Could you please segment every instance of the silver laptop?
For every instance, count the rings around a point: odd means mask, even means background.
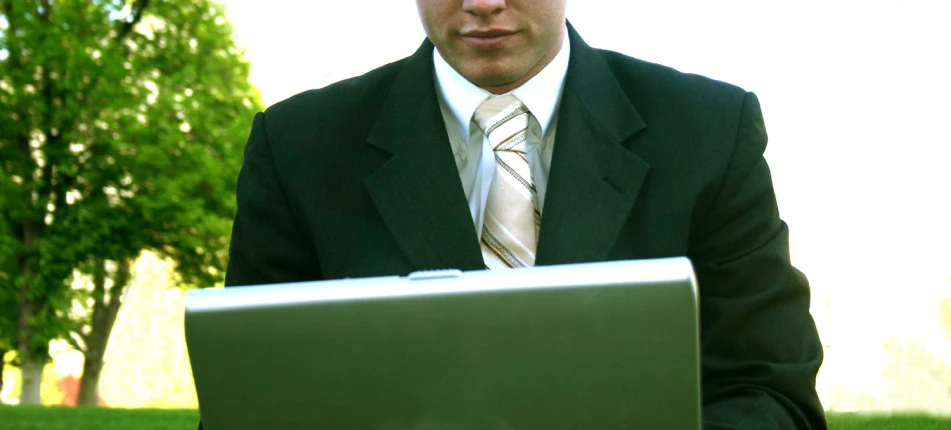
[[[244,429],[378,429],[382,430],[561,429],[700,429],[700,389],[697,287],[692,267],[686,258],[552,266],[491,272],[432,271],[415,273],[407,277],[383,277],[191,291],[187,294],[185,324],[187,344],[205,430]]]

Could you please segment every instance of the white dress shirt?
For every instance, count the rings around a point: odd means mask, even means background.
[[[460,177],[474,223],[477,236],[481,239],[484,211],[490,186],[496,169],[496,162],[491,145],[483,132],[472,119],[474,112],[481,103],[492,94],[470,82],[449,65],[434,48],[434,61],[437,96]],[[510,92],[524,104],[532,114],[527,142],[528,157],[536,190],[537,206],[542,215],[551,161],[559,108],[570,55],[570,42],[564,35],[564,41],[558,54],[546,67],[530,80]]]

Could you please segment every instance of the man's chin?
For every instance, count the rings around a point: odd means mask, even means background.
[[[506,73],[496,70],[489,72],[483,70],[479,73],[463,74],[468,80],[477,86],[488,91],[498,94],[507,92],[521,84],[520,79],[524,74],[521,75],[507,71]]]

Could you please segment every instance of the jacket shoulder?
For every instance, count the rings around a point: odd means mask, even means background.
[[[642,101],[663,100],[667,103],[675,103],[682,113],[685,110],[710,108],[721,109],[728,107],[738,108],[747,94],[747,90],[735,85],[696,74],[683,72],[670,67],[646,61],[608,50],[597,50],[606,63],[629,98]]]
[[[647,124],[648,134],[668,140],[681,142],[686,146],[683,151],[705,157],[725,157],[732,153],[741,121],[747,114],[759,124],[762,120],[756,96],[735,85],[695,74],[682,72],[673,68],[634,58],[610,51],[598,50],[627,98]]]
[[[738,86],[695,74],[681,72],[673,68],[648,62],[609,51],[599,51],[622,91],[645,123],[637,153],[650,164],[656,174],[667,173],[673,177],[690,176],[693,183],[710,185],[714,191],[732,164],[738,147],[742,145],[741,153],[756,156],[765,152],[766,136],[758,101],[755,96]]]
[[[269,136],[273,139],[280,139],[282,133],[300,130],[319,130],[323,133],[333,130],[369,130],[370,123],[385,100],[395,78],[406,60],[404,59],[377,68],[362,75],[343,80],[322,88],[305,91],[278,102],[266,109],[265,114]]]

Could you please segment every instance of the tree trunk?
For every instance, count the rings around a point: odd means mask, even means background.
[[[40,404],[40,386],[45,360],[41,354],[36,354],[32,343],[33,328],[29,322],[33,316],[33,303],[21,298],[18,333],[18,340],[17,356],[20,363],[21,377],[21,390],[20,404]],[[25,290],[21,293],[25,296]]]
[[[7,349],[0,348],[0,393],[4,392],[3,391],[3,381],[4,383],[3,376],[4,372],[6,363],[4,357],[7,352]],[[2,404],[2,398],[0,398],[0,404]]]
[[[105,262],[99,262],[93,274],[94,292],[94,299],[91,331],[83,339],[85,343],[83,373],[81,378],[77,405],[84,406],[99,406],[98,385],[104,365],[104,357],[110,335],[115,323],[125,289],[131,278],[129,262],[118,262],[116,270],[111,276],[113,283],[107,290],[106,279]]]
[[[45,360],[32,357],[27,357],[21,360],[21,388],[20,405],[40,405],[40,391],[43,369],[45,364]]]
[[[20,363],[21,377],[21,390],[20,404],[40,404],[40,387],[45,359],[44,355],[38,353],[36,343],[34,339],[35,332],[34,319],[37,313],[37,302],[30,298],[29,282],[25,280],[20,283],[19,290],[17,341],[17,356]],[[34,222],[24,221],[22,225],[22,242],[27,251],[32,253],[40,235],[41,226]],[[19,267],[25,279],[29,279],[33,272],[27,255],[21,255],[19,259]]]
[[[98,387],[104,363],[102,356],[94,357],[87,351],[83,366],[83,370],[80,383],[77,402],[77,406],[100,406]]]

